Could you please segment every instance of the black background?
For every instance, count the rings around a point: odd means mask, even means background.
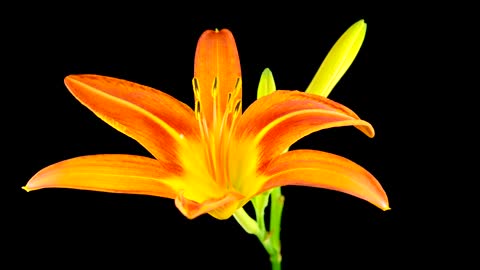
[[[186,3],[176,7],[129,5],[104,6],[80,4],[67,6],[34,6],[11,8],[16,16],[6,24],[5,58],[12,61],[6,62],[7,98],[2,109],[7,128],[5,145],[7,160],[4,164],[7,175],[2,181],[4,238],[2,256],[17,263],[68,269],[79,266],[116,268],[132,265],[132,269],[183,269],[194,265],[202,269],[269,269],[268,256],[256,238],[245,233],[233,219],[219,221],[207,215],[189,221],[176,209],[172,200],[162,198],[60,189],[49,189],[27,193],[20,188],[40,169],[54,162],[81,155],[104,153],[148,154],[139,144],[102,122],[70,95],[62,81],[69,74],[90,73],[122,78],[159,89],[192,106],[193,96],[191,85],[195,47],[199,36],[205,29],[228,28],[233,32],[239,52],[243,77],[244,108],[254,101],[259,77],[264,68],[271,68],[278,89],[304,90],[333,44],[350,25],[361,19],[367,22],[367,35],[357,58],[329,97],[349,107],[375,127],[376,135],[372,140],[350,127],[321,131],[302,139],[292,147],[317,149],[342,155],[362,165],[377,177],[389,196],[392,210],[384,212],[361,200],[338,192],[304,187],[283,187],[286,198],[282,227],[283,269],[336,269],[348,266],[382,268],[399,265],[426,264],[448,260],[449,256],[439,255],[445,245],[432,221],[437,220],[440,204],[433,199],[438,195],[426,153],[431,147],[431,137],[423,131],[434,127],[432,111],[421,114],[415,111],[422,108],[420,98],[431,92],[425,71],[432,49],[427,40],[438,37],[434,32],[437,21],[429,17],[431,11],[421,11],[415,6],[402,5],[350,6],[344,3],[335,6],[271,4],[270,8],[236,3],[198,7]]]

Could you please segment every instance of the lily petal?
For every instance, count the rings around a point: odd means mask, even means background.
[[[45,188],[67,188],[118,193],[140,194],[158,196],[168,198],[175,198],[178,191],[183,188],[183,183],[178,179],[183,170],[177,165],[172,163],[165,163],[151,158],[139,156],[118,154],[101,154],[73,158],[53,164],[41,170],[30,179],[24,188],[25,190],[30,191]]]
[[[376,178],[361,166],[343,157],[325,152],[310,150],[293,150],[275,158],[268,166],[264,173],[267,179],[260,189],[259,194],[274,187],[289,185],[295,185],[316,187],[339,191],[361,198],[384,210],[390,209],[387,196],[384,190]]]
[[[194,65],[194,90],[196,97],[201,105],[201,112],[209,126],[222,120],[221,118],[226,110],[229,99],[229,93],[232,95],[230,99],[241,100],[242,93],[239,81],[241,77],[241,71],[240,62],[236,45],[233,35],[228,29],[223,29],[219,31],[207,30],[200,36],[196,49]]]
[[[182,138],[193,140],[198,139],[198,126],[192,109],[185,104],[167,94],[152,88],[124,80],[110,77],[95,75],[70,75],[65,78],[65,84],[70,91],[81,103],[94,112],[97,116],[116,129],[134,139],[142,145],[157,159],[174,163],[177,159],[176,151]]]
[[[370,137],[374,137],[374,131],[372,126],[367,122],[361,119],[352,111],[346,107],[329,99],[317,95],[304,93],[299,91],[292,91],[278,90],[269,95],[257,100],[251,105],[248,108],[239,120],[237,131],[237,137],[240,143],[245,142],[256,147],[259,155],[259,170],[261,170],[263,164],[275,156],[281,154],[294,143],[303,137],[313,132],[328,128],[353,125]],[[245,146],[240,148],[249,150],[252,146]]]
[[[240,203],[244,204],[249,201],[243,200],[245,196],[235,192],[231,192],[218,199],[210,199],[200,203],[190,200],[186,199],[181,192],[176,198],[175,201],[176,206],[187,218],[192,219],[197,217],[205,213],[208,213],[214,217],[221,220],[227,219],[232,216],[235,211],[243,205],[239,205]]]
[[[350,66],[358,53],[365,37],[366,31],[366,24],[363,19],[354,24],[342,35],[329,52],[316,73],[312,81],[306,90],[307,93],[311,93],[327,97],[328,95]]]

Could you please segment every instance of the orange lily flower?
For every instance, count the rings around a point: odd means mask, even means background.
[[[296,150],[285,152],[292,144],[308,134],[327,128],[353,125],[370,137],[375,136],[372,126],[346,107],[329,99],[317,95],[296,91],[280,90],[257,100],[242,113],[242,87],[240,63],[234,38],[229,30],[206,30],[199,39],[195,56],[193,86],[195,101],[195,110],[171,96],[156,89],[120,79],[96,75],[70,75],[65,78],[66,87],[79,101],[112,127],[136,140],[152,154],[153,158],[123,154],[102,154],[77,157],[62,161],[42,169],[30,179],[24,188],[28,191],[51,187],[159,196],[174,199],[177,207],[186,217],[192,219],[202,214],[207,213],[218,219],[227,219],[255,196],[275,187],[289,185],[309,186],[337,190],[363,199],[384,210],[389,209],[387,196],[376,178],[359,165],[345,158],[325,152],[310,150]]]

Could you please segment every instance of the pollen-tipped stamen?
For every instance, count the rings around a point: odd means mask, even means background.
[[[218,97],[219,99],[218,92],[218,78],[219,77],[215,76],[212,83],[211,92],[212,99],[213,103],[212,114],[213,123],[212,124],[213,129],[216,133],[217,125],[217,118],[220,114],[219,103]]]
[[[202,140],[205,145],[211,145],[211,140],[212,140],[204,114],[201,103],[200,94],[200,89],[198,80],[195,76],[192,81],[193,88],[194,92],[195,102],[195,116],[198,122],[200,132]],[[205,160],[207,160],[207,167],[210,175],[215,176],[215,168],[214,161],[212,157],[212,149],[209,147],[204,147],[204,152]]]
[[[227,98],[227,102],[226,106],[225,113],[222,120],[222,133],[221,142],[222,150],[223,164],[225,164],[224,175],[225,180],[226,178],[226,187],[229,188],[231,184],[229,180],[230,178],[228,167],[229,161],[228,155],[229,153],[229,146],[233,130],[235,127],[236,120],[241,110],[241,98],[238,98],[238,94],[241,93],[241,88],[242,84],[241,77],[237,78],[233,92],[229,92]],[[228,130],[223,131],[224,126],[228,126]]]

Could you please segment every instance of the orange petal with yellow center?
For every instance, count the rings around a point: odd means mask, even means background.
[[[272,188],[281,186],[292,185],[316,187],[339,191],[361,198],[384,210],[390,209],[388,199],[384,190],[376,178],[361,166],[343,157],[329,153],[311,150],[293,150],[277,157],[270,163],[264,172],[265,181],[259,191],[259,194]]]
[[[124,193],[150,195],[168,198],[175,198],[179,190],[184,188],[179,176],[182,174],[182,168],[175,164],[161,162],[151,158],[131,155],[113,154],[101,154],[73,158],[53,164],[41,170],[30,179],[24,188],[28,191],[46,188],[67,188],[118,193]]]
[[[200,109],[209,126],[215,121],[220,121],[226,109],[229,92],[235,100],[241,100],[241,88],[238,88],[235,94],[237,79],[241,79],[241,71],[240,62],[236,45],[233,35],[227,28],[220,30],[206,30],[200,37],[197,44],[194,63],[194,76],[197,80],[200,100]]]
[[[134,139],[146,148],[156,159],[172,162],[177,161],[177,150],[181,139],[198,140],[198,126],[192,109],[185,104],[167,94],[152,88],[124,80],[110,77],[95,75],[70,75],[65,78],[65,84],[72,94],[84,105],[94,112],[97,116],[116,129]]]
[[[372,126],[367,122],[362,120],[352,111],[346,107],[329,99],[317,95],[296,91],[290,91],[278,90],[273,93],[257,100],[251,105],[248,108],[239,120],[236,132],[237,139],[240,143],[245,142],[249,142],[243,149],[251,149],[248,145],[256,145],[256,155],[260,158],[257,160],[260,169],[274,157],[281,154],[294,143],[303,137],[313,132],[328,128],[353,125],[370,137],[374,137],[374,131]]]

